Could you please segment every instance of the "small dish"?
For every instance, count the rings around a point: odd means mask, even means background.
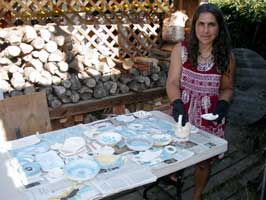
[[[135,135],[137,136],[133,136],[126,139],[126,144],[129,149],[136,151],[144,151],[152,147],[154,143],[153,139],[150,137],[139,135]]]
[[[30,163],[25,163],[22,167],[21,171],[24,176],[25,174],[25,177],[30,177],[38,175],[41,173],[41,167],[39,163],[37,162],[28,162]]]
[[[172,139],[170,135],[166,134],[156,134],[152,135],[152,137],[154,141],[154,145],[157,146],[163,146],[168,145],[171,141]]]
[[[200,128],[195,127],[197,126],[192,125],[190,131],[192,133],[197,133],[199,129]]]
[[[122,137],[119,133],[113,132],[104,132],[104,133],[97,135],[95,139],[100,143],[104,145],[114,146],[115,145],[122,139]]]
[[[97,175],[100,170],[100,167],[96,161],[87,159],[77,159],[79,160],[75,160],[71,161],[65,165],[64,170],[64,175],[68,178],[75,181],[85,181],[91,179]]]
[[[220,116],[217,114],[214,115],[213,113],[205,113],[207,114],[202,114],[201,117],[206,120],[213,121],[211,120],[215,120]]]
[[[151,113],[141,110],[140,111],[134,112],[133,115],[138,118],[143,119],[149,117],[153,116],[152,115]]]

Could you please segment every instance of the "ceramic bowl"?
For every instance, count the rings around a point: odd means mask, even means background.
[[[64,170],[64,175],[68,178],[72,180],[79,181],[85,181],[91,179],[97,175],[100,170],[100,167],[96,161],[88,159],[77,159],[79,160],[75,160],[71,161],[65,165]]]
[[[95,157],[96,160],[99,164],[101,169],[111,169],[116,167],[120,167],[122,164],[122,160],[120,156],[117,155],[99,154],[96,156]]]
[[[152,138],[152,137],[145,136],[141,135],[134,135],[136,136],[132,136],[126,139],[126,144],[129,149],[136,151],[144,151],[152,147],[154,143],[154,142]]]

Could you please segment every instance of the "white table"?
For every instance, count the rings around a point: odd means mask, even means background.
[[[152,173],[158,178],[172,173],[181,169],[186,168],[199,162],[220,154],[227,151],[228,145],[226,140],[219,138],[199,129],[198,133],[191,134],[190,141],[196,144],[198,144],[188,149],[194,152],[194,155],[187,159],[181,162],[175,162],[168,164],[164,162],[154,165],[150,167]],[[12,171],[7,163],[9,162],[9,157],[5,151],[0,154],[0,189],[1,199],[24,200],[29,199],[25,194],[25,190],[21,183],[18,179],[11,178],[10,175]],[[159,118],[168,120],[169,122],[173,122],[173,119],[167,115],[161,112],[157,111],[152,111],[153,115]],[[111,193],[106,196],[112,195]],[[114,194],[118,192],[114,192]]]

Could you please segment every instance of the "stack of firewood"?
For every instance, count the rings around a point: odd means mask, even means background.
[[[101,55],[98,50],[86,44],[74,42],[72,36],[65,33],[58,27],[54,25],[48,25],[44,26],[37,25],[33,26],[25,26],[9,28],[0,30],[0,89],[4,91],[5,97],[27,94],[36,91],[46,91],[49,106],[56,107],[66,103],[76,103],[82,100],[87,100],[93,98],[102,98],[107,96],[131,92],[129,91],[139,92],[149,88],[160,87],[165,85],[169,62],[169,54],[156,49],[152,49],[153,57],[136,57],[132,59],[117,60],[105,55]]]

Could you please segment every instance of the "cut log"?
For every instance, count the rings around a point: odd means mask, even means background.
[[[57,64],[59,68],[59,70],[63,72],[67,72],[68,70],[68,64],[65,62],[63,61],[59,61],[61,62],[57,62],[59,63]]]
[[[134,63],[148,64],[153,65],[158,65],[159,61],[158,59],[149,57],[134,57],[134,61],[133,59]]]
[[[171,53],[171,52],[156,48],[151,48],[151,53],[155,55],[156,56],[157,56],[161,57],[166,58],[170,57]]]
[[[40,51],[35,50],[31,52],[32,57],[36,59],[37,58],[39,58]]]
[[[39,59],[41,62],[46,63],[48,60],[49,54],[46,50],[42,49],[39,53]]]
[[[63,46],[65,41],[65,37],[63,36],[56,36],[55,35],[54,40],[57,44],[59,47]]]
[[[60,77],[52,75],[52,81],[53,85],[59,85],[62,81]]]
[[[50,72],[52,74],[56,74],[56,71],[58,71],[58,69],[55,63],[53,62],[49,62],[44,64],[44,68]]]
[[[8,67],[8,72],[13,73],[21,71],[19,69],[21,68],[14,64],[9,64]]]
[[[44,48],[45,43],[44,39],[40,38],[42,37],[38,37],[34,39],[31,43],[31,44],[34,48],[39,50],[43,48]]]
[[[0,79],[0,90],[1,90],[5,93],[11,91],[12,87],[11,86],[6,80]]]
[[[23,41],[27,42],[27,43],[32,41],[36,39],[38,37],[37,34],[37,33],[34,27],[30,26],[25,26],[24,30],[25,34],[24,33]]]
[[[32,60],[32,55],[30,54],[23,56],[23,60],[27,62],[31,62],[29,61]]]
[[[8,57],[16,57],[20,55],[21,51],[21,49],[17,46],[8,46],[5,50],[5,56]]]
[[[84,80],[85,85],[89,87],[90,88],[94,88],[95,87],[97,83],[95,79],[93,78],[89,78]]]
[[[69,78],[69,74],[67,73],[61,72],[57,69],[55,72],[55,74],[61,78],[63,80],[67,80]]]
[[[43,37],[44,41],[49,42],[51,38],[51,33],[48,29],[44,29],[42,27],[39,31],[39,33],[42,39]]]
[[[32,64],[32,65],[36,70],[41,72],[43,69],[43,63],[38,59],[31,59],[30,63]]]
[[[80,99],[79,93],[76,91],[72,91],[72,93],[70,97],[70,98],[72,102],[73,103],[77,103]]]
[[[18,29],[17,31],[10,31],[6,38],[7,41],[12,45],[17,45],[21,43],[22,41],[23,34],[24,34],[22,30]]]
[[[64,80],[62,84],[65,88],[70,88],[72,84],[70,80]]]
[[[38,83],[39,80],[41,76],[40,72],[36,70],[33,70],[29,72],[29,75],[28,80],[33,83]]]
[[[67,89],[62,86],[53,86],[53,89],[55,93],[58,97],[60,97],[64,95],[65,95],[66,91],[66,90]]]
[[[7,65],[7,64],[11,64],[13,62],[11,60],[5,57],[0,57],[0,64]]]
[[[9,77],[8,72],[9,74],[8,70],[0,70],[0,80],[9,80]]]
[[[20,43],[19,47],[20,47],[22,54],[25,54],[23,55],[28,54],[33,50],[33,49],[32,45],[30,45],[26,43]]]
[[[25,67],[24,70],[24,76],[26,80],[29,80],[30,73],[36,70],[31,66],[27,66],[29,67]]]
[[[55,41],[51,41],[50,39],[50,41],[46,43],[44,49],[48,51],[47,52],[51,53],[55,52],[58,48],[57,43]]]
[[[42,70],[40,74],[41,75],[38,81],[38,83],[44,86],[48,86],[52,84],[52,78],[51,74],[47,71],[46,70]]]
[[[65,55],[59,50],[58,51],[54,51],[54,52],[49,54],[48,61],[51,62],[59,62],[64,60],[65,59]]]
[[[78,77],[80,80],[84,80],[90,77],[87,73],[88,72],[83,71],[78,73]]]
[[[17,72],[15,72],[15,74],[14,72],[10,81],[12,86],[17,90],[22,90],[24,88],[25,82],[25,81],[22,74]]]

